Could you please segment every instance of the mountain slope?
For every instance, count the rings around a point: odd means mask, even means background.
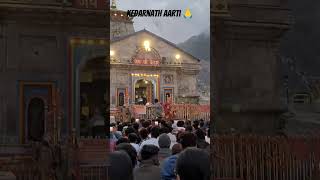
[[[180,48],[191,54],[199,59],[200,59],[201,66],[201,70],[198,77],[198,86],[199,92],[203,98],[203,99],[207,99],[209,95],[210,89],[210,33],[209,28],[208,30],[198,35],[194,36],[193,36],[184,42],[177,45],[179,46]]]

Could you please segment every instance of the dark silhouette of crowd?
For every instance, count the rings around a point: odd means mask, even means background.
[[[158,119],[156,120],[141,120],[132,118],[130,122],[119,122],[111,124],[110,133],[111,143],[113,152],[110,155],[109,179],[112,180],[210,180],[210,163],[209,152],[210,148],[209,123],[203,120],[185,121],[170,121]]]

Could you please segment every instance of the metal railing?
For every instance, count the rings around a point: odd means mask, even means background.
[[[171,107],[172,118],[174,119],[185,120],[197,120],[201,119],[206,120],[210,120],[210,105],[189,104],[172,104]],[[126,118],[132,117],[140,119],[154,119],[156,118],[154,114],[155,108],[154,106],[146,106],[145,109],[145,113],[143,114],[135,113],[134,109],[137,108],[139,109],[145,106],[137,105],[131,105],[129,109],[130,115],[130,116]],[[115,110],[110,114],[114,115],[116,120],[124,120],[125,114],[122,114],[120,110],[116,111]]]
[[[311,137],[272,137],[250,136],[237,136],[228,135],[224,136],[214,136],[212,144],[213,151],[212,156],[213,167],[212,176],[214,180],[228,179],[249,180],[310,180],[319,172],[320,148],[320,137],[313,138]]]
[[[79,176],[78,180],[107,180],[108,178],[108,165],[106,164],[90,164],[88,165],[80,165],[80,178]]]

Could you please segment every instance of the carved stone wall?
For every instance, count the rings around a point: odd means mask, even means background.
[[[290,21],[289,11],[286,7],[285,1],[275,0],[266,0],[246,1],[230,0],[228,5],[229,9],[229,16],[215,16],[212,23],[213,25],[213,55],[215,60],[212,65],[214,74],[214,90],[216,94],[215,98],[217,114],[216,119],[216,129],[220,132],[230,132],[231,127],[240,132],[249,133],[273,134],[277,132],[278,128],[279,114],[284,110],[280,100],[279,63],[280,63],[277,55],[280,41],[285,31],[289,29]]]
[[[67,104],[68,94],[68,66],[69,54],[68,50],[69,46],[69,39],[73,37],[78,37],[106,38],[107,28],[105,12],[100,12],[81,10],[81,11],[66,7],[62,10],[58,11],[52,6],[40,6],[44,9],[34,8],[32,4],[27,3],[26,7],[22,7],[17,3],[15,8],[7,7],[5,3],[0,2],[1,19],[0,28],[0,97],[6,97],[6,107],[5,111],[0,106],[0,124],[6,123],[6,135],[19,137],[19,128],[20,130],[19,116],[25,113],[20,111],[19,82],[25,81],[32,82],[54,82],[57,88],[61,90],[63,100],[62,104],[64,116],[68,114]],[[62,122],[62,131],[66,133],[67,122]],[[67,121],[67,116],[63,118]],[[50,1],[42,1],[45,3]]]
[[[134,29],[133,22],[123,22],[115,21],[111,21],[110,24],[110,37],[111,39],[119,37],[128,35],[134,33]]]

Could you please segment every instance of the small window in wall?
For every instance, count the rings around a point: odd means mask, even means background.
[[[45,129],[44,125],[45,117],[45,104],[42,99],[38,98],[34,98],[32,99],[31,99],[28,105],[28,112],[27,116],[28,130],[27,129],[28,135],[28,140],[35,141],[41,141],[42,138],[44,134]]]
[[[122,106],[124,105],[124,93],[122,92],[121,91],[118,95],[118,100],[119,104],[117,105]]]

